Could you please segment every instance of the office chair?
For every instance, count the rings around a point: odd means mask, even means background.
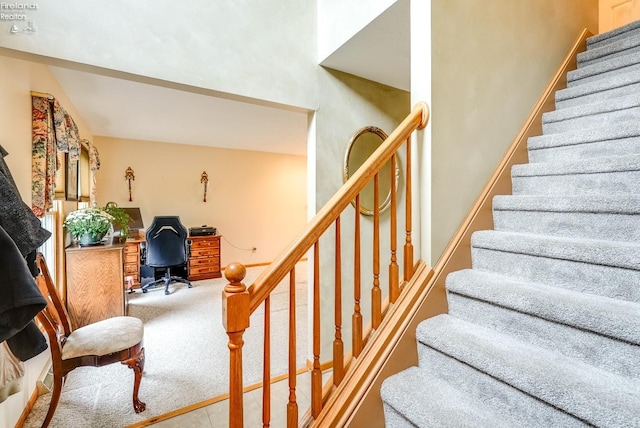
[[[140,319],[127,316],[119,316],[105,319],[73,330],[66,309],[58,297],[44,258],[40,252],[35,259],[39,270],[36,282],[41,292],[47,301],[47,306],[36,317],[48,335],[51,352],[53,375],[53,388],[48,411],[41,427],[46,428],[50,423],[56,409],[67,374],[76,368],[82,366],[90,366],[99,367],[117,362],[127,365],[134,371],[133,400],[133,407],[136,414],[145,411],[147,405],[139,400],[138,393],[144,367],[145,355],[143,344],[144,327]]]
[[[166,295],[170,294],[169,285],[172,282],[179,282],[187,284],[190,289],[192,287],[191,283],[187,280],[180,277],[171,275],[171,268],[185,265],[187,262],[187,230],[182,224],[178,216],[156,216],[146,233],[146,258],[145,265],[155,268],[165,268],[166,270],[164,277],[149,283],[142,286],[142,290],[145,294],[149,288],[154,287],[159,284],[164,283]]]

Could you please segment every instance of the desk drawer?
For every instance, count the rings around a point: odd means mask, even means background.
[[[189,261],[189,266],[192,267],[199,266],[212,265],[219,266],[219,257],[217,256],[212,256],[214,257],[198,258],[190,258]]]
[[[208,264],[210,265],[189,266],[189,274],[198,274],[215,272],[219,272],[220,270],[219,266],[218,265]]]
[[[133,254],[137,254],[139,250],[138,249],[138,245],[134,244],[129,244],[125,245],[125,253],[126,255]]]
[[[132,265],[138,264],[140,260],[139,255],[137,252],[125,252],[125,264],[134,264]]]
[[[207,265],[201,266],[189,267],[188,276],[189,280],[196,280],[213,278],[217,278],[221,277],[221,275],[219,267],[215,265]]]
[[[200,240],[196,240],[194,239],[190,240],[190,244],[192,249],[197,248],[218,248],[220,247],[220,243],[219,239],[215,239],[211,238],[212,239]]]
[[[139,267],[138,265],[134,263],[135,264],[126,264],[124,265],[124,269],[125,275],[138,275],[139,273]]]
[[[219,248],[195,248],[191,247],[190,258],[194,258],[218,257],[220,253]]]

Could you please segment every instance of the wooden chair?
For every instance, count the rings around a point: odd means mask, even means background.
[[[40,272],[36,279],[39,289],[48,301],[47,307],[37,315],[38,321],[42,323],[49,339],[54,380],[50,405],[42,426],[44,428],[48,426],[56,409],[67,374],[77,367],[84,366],[93,366],[98,367],[117,362],[124,364],[134,370],[133,407],[135,412],[140,413],[146,409],[146,405],[138,399],[138,393],[145,360],[143,342],[143,322],[137,318],[126,316],[113,317],[72,330],[66,310],[58,296],[48,270],[44,257],[39,252],[36,261]]]

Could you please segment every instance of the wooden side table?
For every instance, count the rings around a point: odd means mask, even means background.
[[[188,280],[192,281],[222,277],[220,265],[220,235],[212,235],[208,236],[188,236],[189,245],[188,272]]]

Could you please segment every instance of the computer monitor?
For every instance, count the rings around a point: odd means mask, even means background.
[[[140,208],[136,207],[121,207],[131,218],[128,224],[129,226],[129,232],[131,236],[137,236],[140,229],[144,229],[143,221],[141,215]],[[120,231],[119,227],[114,224],[114,231],[116,232]]]

